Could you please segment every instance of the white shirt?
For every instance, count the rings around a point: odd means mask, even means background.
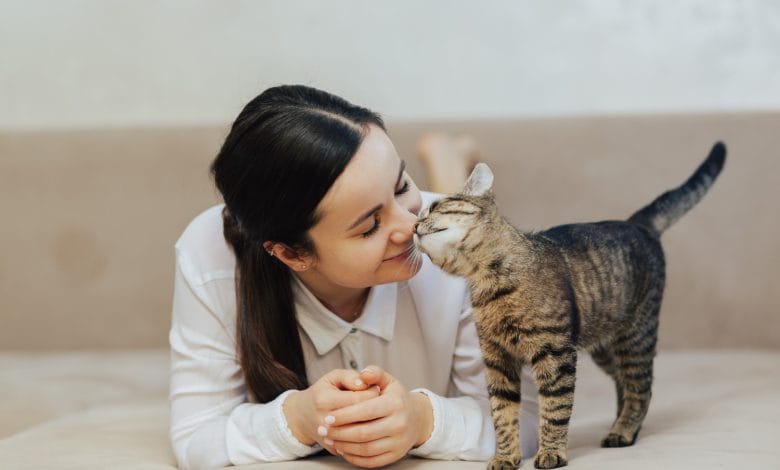
[[[494,454],[494,436],[476,331],[465,281],[445,274],[425,257],[420,272],[408,281],[372,286],[362,316],[351,325],[326,309],[294,275],[293,291],[308,380],[311,384],[328,371],[339,368],[361,369],[375,363],[399,380],[407,389],[424,392],[431,402],[434,419],[433,432],[426,442],[409,452],[413,455],[439,459],[487,460]],[[236,349],[235,258],[222,233],[221,204],[208,209],[193,220],[176,243],[176,271],[171,332],[170,436],[177,461],[182,468],[198,468],[291,460],[318,452],[321,447],[301,444],[290,432],[281,407],[290,390],[266,404],[250,403]],[[523,376],[521,421],[525,455],[533,455],[536,447],[537,414],[536,391],[526,370]],[[423,192],[424,202],[429,202],[436,196]]]

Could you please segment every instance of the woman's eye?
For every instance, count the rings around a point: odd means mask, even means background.
[[[396,196],[401,195],[409,191],[410,187],[410,185],[408,181],[404,181],[404,183],[395,193]]]
[[[364,238],[367,238],[373,235],[379,230],[380,226],[380,218],[379,214],[376,214],[374,224],[370,229],[360,235]],[[395,191],[395,195],[398,196],[408,192],[410,189],[410,184],[408,180],[405,180],[403,184],[400,188]]]
[[[374,234],[379,230],[380,226],[380,219],[378,214],[376,215],[375,216],[375,221],[373,226],[367,231],[361,234],[365,238],[367,238]]]

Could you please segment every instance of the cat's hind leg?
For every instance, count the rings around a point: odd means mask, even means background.
[[[621,383],[614,354],[612,350],[611,346],[600,346],[591,352],[591,356],[595,363],[606,373],[612,378],[615,384],[617,403],[616,418],[620,416],[621,411],[623,407],[623,384]]]
[[[617,418],[608,434],[602,441],[602,447],[621,447],[633,445],[649,408],[652,393],[653,371],[653,363],[656,352],[658,321],[657,310],[660,305],[659,301],[654,308],[655,312],[649,311],[640,324],[636,324],[627,331],[622,332],[615,340],[614,349],[618,379],[617,383],[622,384],[622,404]]]

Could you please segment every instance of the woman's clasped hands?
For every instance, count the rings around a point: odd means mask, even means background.
[[[433,420],[431,403],[423,393],[408,392],[402,384],[391,375],[377,366],[369,366],[359,372],[341,369],[331,371],[308,388],[288,396],[283,406],[288,425],[296,438],[304,444],[312,445],[316,442],[331,453],[342,457],[347,461],[359,467],[370,468],[384,466],[403,458],[410,449],[420,445],[428,439],[433,429]]]

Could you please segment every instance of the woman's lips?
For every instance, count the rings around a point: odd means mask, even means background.
[[[405,260],[408,256],[410,252],[409,250],[406,250],[393,257],[383,260],[386,261],[398,261]]]

